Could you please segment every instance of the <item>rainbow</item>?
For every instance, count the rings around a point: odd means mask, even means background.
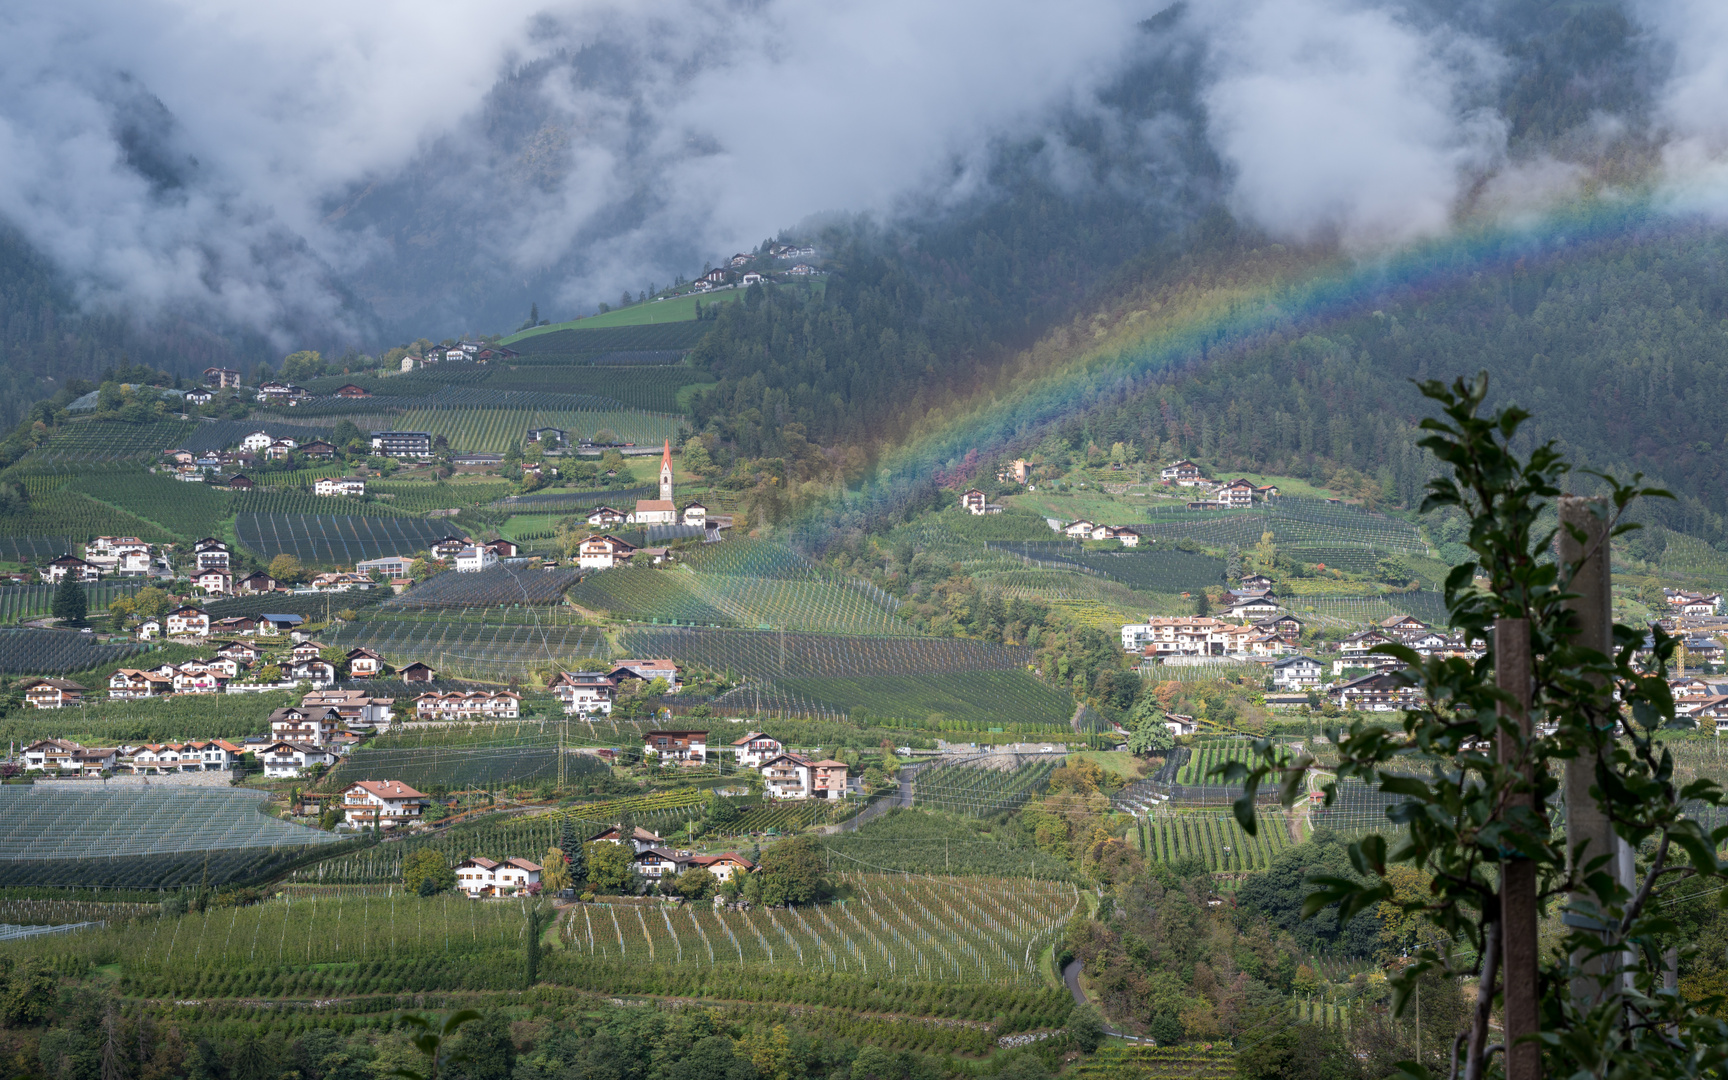
[[[1558,260],[1610,243],[1651,239],[1701,225],[1702,218],[1648,192],[1636,197],[1597,196],[1519,219],[1469,224],[1448,235],[1372,257],[1348,258],[1339,254],[1293,251],[1270,243],[1219,275],[1223,280],[1120,315],[1103,337],[1040,371],[1024,372],[1006,392],[1000,385],[979,391],[964,407],[933,416],[909,441],[885,454],[875,477],[859,489],[818,504],[792,529],[801,541],[821,546],[827,532],[846,524],[863,524],[878,513],[901,505],[939,478],[965,478],[968,453],[987,462],[1015,445],[1029,445],[1057,423],[1145,388],[1153,380],[1218,355],[1237,355],[1276,338],[1287,338],[1397,302],[1414,302],[1478,272]]]

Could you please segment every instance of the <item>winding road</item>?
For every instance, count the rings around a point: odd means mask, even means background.
[[[1071,959],[1062,970],[1062,976],[1077,1005],[1090,1004],[1079,983],[1080,963],[1079,959]],[[1103,1032],[1107,1035],[1123,1038],[1135,1042],[1151,1042],[1151,1039],[1143,1040],[1139,1037],[1113,1029],[1104,1018],[1100,1009],[1100,1018]]]
[[[930,763],[902,765],[897,774],[899,782],[898,790],[893,796],[876,801],[840,825],[840,831],[854,831],[864,823],[894,808],[911,808],[913,804],[913,782],[917,773]]]

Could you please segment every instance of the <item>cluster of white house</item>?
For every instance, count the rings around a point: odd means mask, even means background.
[[[1269,499],[1278,496],[1278,489],[1272,485],[1257,485],[1245,478],[1228,481],[1211,480],[1203,476],[1201,468],[1194,462],[1184,459],[1165,466],[1160,470],[1160,481],[1166,485],[1205,490],[1211,497],[1188,503],[1192,509],[1226,509],[1250,507],[1256,499]]]

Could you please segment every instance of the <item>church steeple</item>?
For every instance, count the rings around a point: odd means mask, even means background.
[[[673,471],[669,440],[667,440],[664,447],[662,463],[660,468],[659,491],[660,500],[669,502],[673,500]]]

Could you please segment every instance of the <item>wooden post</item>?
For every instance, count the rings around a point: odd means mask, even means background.
[[[1538,912],[1535,865],[1530,859],[1517,855],[1503,855],[1500,865],[1505,1038],[1508,1080],[1538,1080],[1541,1072],[1540,1045],[1523,1040],[1539,1033],[1538,970]],[[1526,790],[1511,793],[1505,802],[1508,812],[1533,806],[1534,771],[1527,752],[1532,733],[1530,710],[1533,676],[1529,621],[1504,618],[1495,621],[1493,644],[1497,687],[1511,696],[1517,705],[1500,705],[1500,716],[1512,722],[1519,734],[1502,731],[1497,739],[1500,764],[1516,769]]]
[[[1558,536],[1559,557],[1563,567],[1580,564],[1568,590],[1577,595],[1566,603],[1579,622],[1577,643],[1612,656],[1612,592],[1607,531],[1608,506],[1605,499],[1564,495],[1559,501],[1559,515],[1562,526]],[[1621,885],[1629,889],[1633,886],[1627,855],[1608,818],[1590,794],[1598,758],[1596,754],[1582,753],[1566,763],[1564,789],[1567,818],[1568,859],[1581,845],[1580,866],[1607,855],[1609,860],[1602,869],[1619,877]],[[1573,995],[1585,1006],[1598,1001],[1608,988],[1598,980],[1615,962],[1604,956],[1590,961],[1581,956],[1574,959],[1582,974],[1572,984]],[[1594,901],[1594,896],[1584,889],[1572,893],[1571,902]],[[1580,925],[1581,916],[1567,915],[1568,925]],[[1570,529],[1578,530],[1583,540],[1573,538]]]

